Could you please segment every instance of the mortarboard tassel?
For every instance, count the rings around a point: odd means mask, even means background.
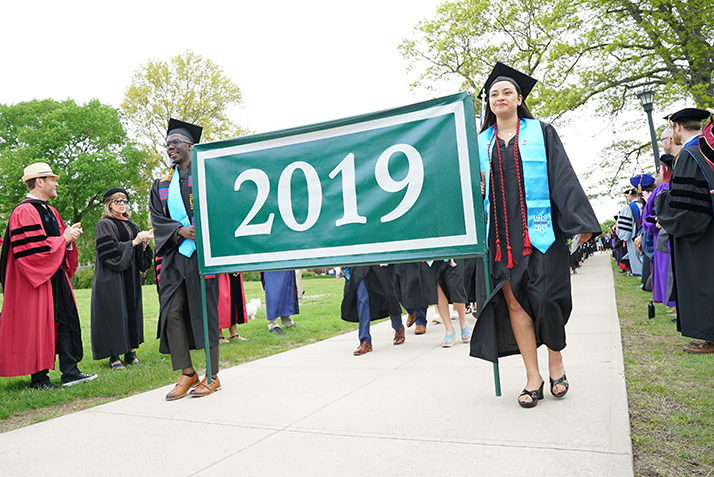
[[[523,254],[524,256],[529,255],[532,253],[531,249],[531,245],[529,237],[528,228],[526,227],[524,231],[523,240]]]

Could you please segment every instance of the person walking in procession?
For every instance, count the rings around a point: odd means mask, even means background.
[[[194,396],[207,396],[222,388],[217,375],[219,360],[219,328],[217,307],[219,295],[219,285],[216,276],[205,279],[211,378],[210,385],[207,376],[200,382],[191,360],[189,349],[204,349],[204,331],[202,313],[201,287],[193,221],[193,203],[191,165],[191,150],[194,144],[199,142],[202,130],[199,126],[171,118],[169,122],[166,147],[168,156],[172,163],[172,170],[165,176],[155,181],[151,189],[150,208],[156,246],[156,255],[162,257],[159,290],[160,313],[158,331],[160,353],[170,354],[174,372],[181,369],[182,373],[173,390],[165,396],[168,401],[179,399],[189,393]]]
[[[561,351],[566,346],[565,327],[572,309],[568,249],[565,239],[580,233],[579,246],[601,232],[601,228],[573,169],[555,129],[549,124],[535,120],[526,105],[525,100],[537,80],[499,62],[488,78],[482,93],[486,95],[486,112],[484,125],[478,137],[479,155],[482,159],[482,191],[487,220],[490,278],[494,289],[480,310],[472,335],[470,355],[496,363],[499,357],[521,353],[526,370],[526,386],[518,398],[518,404],[523,407],[534,407],[543,396],[543,381],[538,364],[537,347],[544,343],[548,349],[551,394],[557,398],[565,396],[569,388]]]

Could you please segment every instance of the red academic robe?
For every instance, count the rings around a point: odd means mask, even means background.
[[[232,290],[230,274],[218,274],[219,284],[219,296],[218,307],[219,329],[228,329],[231,325],[233,315],[237,324],[242,324],[246,322],[247,313],[245,308],[246,304],[244,290],[242,283],[242,277],[239,273],[239,285],[240,290]]]
[[[46,369],[54,369],[56,348],[56,333],[52,286],[50,279],[64,262],[68,280],[75,273],[78,263],[78,254],[75,246],[69,251],[62,233],[67,229],[55,208],[49,207],[57,220],[60,230],[60,236],[46,236],[39,214],[33,205],[24,200],[12,213],[8,226],[11,235],[12,249],[8,255],[2,312],[0,316],[0,376],[24,376]]]

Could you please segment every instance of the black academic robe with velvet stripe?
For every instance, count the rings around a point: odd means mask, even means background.
[[[670,235],[671,253],[675,291],[677,311],[677,329],[685,336],[714,342],[714,207],[710,190],[714,190],[714,174],[708,161],[702,155],[697,147],[696,138],[686,144],[680,153],[675,164],[670,182],[670,189],[661,191],[655,199],[655,210],[659,222]]]
[[[133,247],[132,242],[141,229],[132,221],[112,217],[101,219],[97,224],[95,233],[96,245],[96,258],[91,299],[91,339],[93,358],[96,360],[120,355],[138,347],[144,342],[141,273],[147,270],[151,265],[153,253],[150,245],[143,249],[143,243]]]

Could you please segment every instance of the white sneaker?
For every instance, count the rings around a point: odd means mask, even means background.
[[[67,382],[63,382],[63,386],[68,387],[68,386],[72,386],[79,383],[86,382],[96,379],[99,376],[96,374],[92,374],[80,373],[77,377],[72,380]]]
[[[441,324],[441,316],[438,314],[434,314],[432,318],[432,323],[437,324]]]
[[[457,311],[456,310],[452,310],[450,313],[450,316],[451,320],[454,320],[459,318],[459,315]]]

